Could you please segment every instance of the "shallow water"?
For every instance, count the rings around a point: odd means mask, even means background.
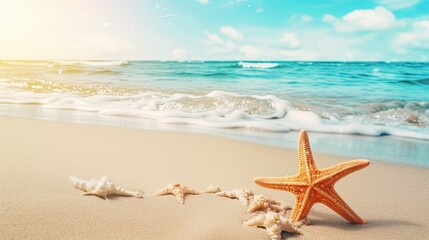
[[[349,135],[383,136],[388,135],[406,139],[420,139],[429,144],[429,63],[421,62],[243,62],[236,61],[212,62],[195,61],[191,62],[125,61],[0,61],[0,103],[4,106],[19,106],[31,104],[39,109],[70,110],[93,113],[93,118],[124,117],[138,121],[148,120],[158,124],[187,125],[196,128],[211,129],[218,132],[228,129],[275,135],[280,135],[305,128],[310,132],[331,133],[339,133]],[[231,130],[227,135],[234,135]]]

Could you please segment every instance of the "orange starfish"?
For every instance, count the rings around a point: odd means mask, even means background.
[[[323,169],[318,169],[314,161],[309,141],[308,136],[305,130],[301,130],[298,141],[298,147],[299,169],[298,174],[293,176],[279,177],[269,177],[255,178],[254,181],[259,185],[268,188],[287,191],[294,193],[296,197],[295,203],[290,218],[291,222],[295,222],[307,217],[312,207],[316,203],[320,203],[324,204],[340,215],[351,223],[363,224],[365,223],[346,203],[336,192],[333,185],[340,179],[351,173],[368,166],[370,162],[367,160],[354,160],[342,163]]]

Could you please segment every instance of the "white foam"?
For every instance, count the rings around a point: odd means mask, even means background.
[[[279,65],[278,63],[274,63],[258,62],[240,62],[237,64],[243,68],[249,68],[262,69],[266,69],[278,67]]]
[[[294,109],[290,102],[271,95],[262,96],[252,95],[244,95],[219,91],[215,91],[205,95],[177,94],[169,94],[151,91],[146,92],[136,95],[123,96],[107,95],[81,96],[69,93],[45,93],[25,92],[13,89],[0,89],[0,103],[27,104],[38,104],[44,108],[72,110],[94,112],[102,115],[123,116],[155,120],[161,123],[176,124],[185,124],[213,128],[241,128],[256,129],[265,131],[284,132],[303,129],[314,132],[356,134],[374,136],[389,135],[426,140],[429,140],[429,129],[402,125],[398,126],[387,126],[364,123],[357,118],[341,119],[330,120],[322,117],[311,111],[303,111]]]

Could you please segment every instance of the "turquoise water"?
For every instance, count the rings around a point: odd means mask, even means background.
[[[0,61],[0,103],[9,107],[31,104],[41,109],[62,110],[72,110],[76,112],[89,112],[101,117],[126,117],[137,121],[148,120],[158,124],[185,125],[216,130],[235,129],[280,134],[305,128],[310,132],[333,133],[351,135],[363,135],[375,137],[389,135],[402,139],[429,140],[429,62],[269,62],[212,61],[178,62],[140,61]]]

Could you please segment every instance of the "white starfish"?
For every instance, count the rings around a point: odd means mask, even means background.
[[[283,216],[286,212],[286,211],[291,209],[291,207],[290,206],[286,206],[282,207],[280,202],[279,202],[264,195],[256,195],[254,198],[253,202],[249,205],[249,207],[247,211],[249,213],[257,211],[262,211],[266,212],[270,211],[279,212],[283,212]]]
[[[171,194],[175,195],[176,199],[180,202],[178,203],[184,204],[185,195],[187,194],[191,194],[196,195],[200,194],[199,192],[193,189],[190,189],[182,184],[176,183],[177,184],[172,184],[163,189],[155,195],[160,196]]]
[[[226,197],[233,199],[239,199],[240,202],[247,206],[249,205],[249,198],[254,195],[252,191],[245,189],[236,189],[229,191],[225,191],[216,193],[217,196]]]
[[[86,192],[85,195],[96,195],[100,197],[104,197],[108,201],[107,195],[111,195],[132,196],[138,198],[143,198],[143,194],[138,191],[128,191],[122,188],[116,186],[111,182],[109,180],[107,176],[104,176],[100,179],[92,179],[88,181],[74,177],[75,176],[70,176],[71,181],[75,187]]]
[[[254,217],[249,220],[242,223],[248,226],[261,227],[265,227],[268,234],[271,240],[282,240],[281,233],[282,231],[286,231],[292,233],[301,234],[296,226],[293,225],[289,220],[282,216],[278,213],[274,212],[267,212]]]

